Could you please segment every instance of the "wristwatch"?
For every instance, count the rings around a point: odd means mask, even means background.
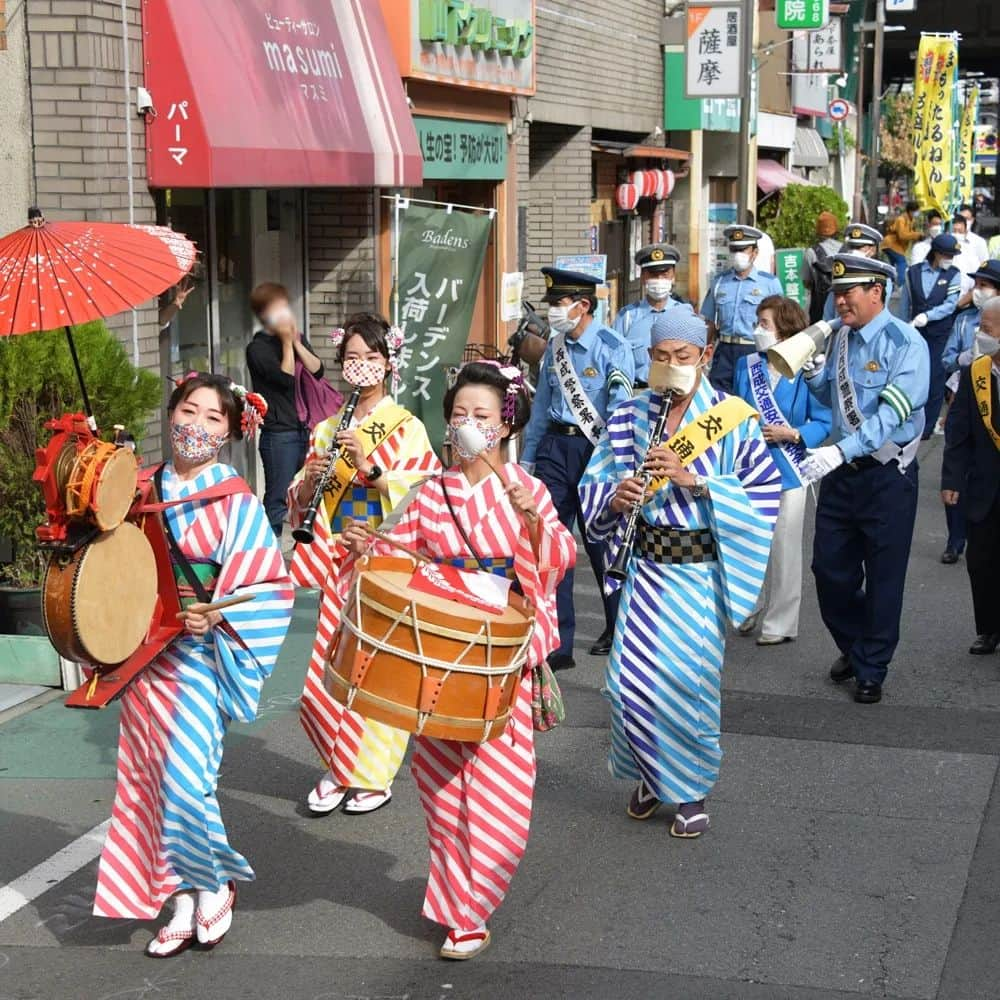
[[[691,489],[692,497],[699,499],[708,495],[708,483],[705,477],[696,474],[694,478],[694,483]]]
[[[384,470],[380,467],[374,464],[365,476],[365,477],[369,483],[375,483],[383,474]]]

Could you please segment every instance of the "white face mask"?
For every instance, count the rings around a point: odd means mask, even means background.
[[[754,328],[753,335],[757,351],[764,352],[777,343],[777,335],[772,331],[766,329],[759,325]]]
[[[940,235],[943,229],[942,225],[933,225],[928,228],[928,237],[932,239]]]
[[[549,324],[556,332],[565,334],[570,332],[575,329],[578,324],[578,319],[573,319],[569,317],[569,313],[573,306],[552,305],[549,308],[547,317]]]
[[[673,280],[665,278],[651,278],[645,284],[645,291],[648,298],[653,301],[662,301],[668,298],[671,293],[673,286]]]
[[[700,358],[698,363],[677,365],[659,361],[653,361],[650,367],[648,379],[649,386],[656,392],[671,392],[682,397],[689,395],[696,388],[701,362]]]
[[[973,290],[972,297],[975,308],[982,309],[984,305],[998,294],[997,290],[991,289],[977,288]]]
[[[975,345],[977,356],[987,355],[992,356],[1000,352],[1000,340],[989,334],[981,331],[977,333],[975,340]]]
[[[294,322],[294,314],[289,306],[279,306],[271,309],[261,317],[262,321],[266,327],[273,329],[285,322]]]
[[[752,265],[752,261],[749,252],[745,251],[734,251],[731,256],[733,268],[738,272],[746,271],[750,269]]]

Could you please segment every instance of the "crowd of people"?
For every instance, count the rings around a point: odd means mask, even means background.
[[[411,769],[425,814],[430,862],[423,914],[447,929],[441,957],[467,960],[489,946],[489,918],[504,899],[527,844],[535,779],[533,671],[575,667],[574,571],[577,528],[603,599],[604,627],[589,653],[608,657],[604,688],[611,710],[611,774],[631,783],[626,815],[640,821],[673,806],[672,837],[696,839],[710,828],[708,800],[719,774],[722,667],[730,630],[767,646],[791,642],[798,634],[807,489],[818,482],[813,572],[821,615],[838,653],[828,674],[861,704],[877,703],[896,647],[917,504],[918,447],[933,431],[948,400],[941,493],[949,524],[948,556],[970,543],[968,564],[978,636],[971,653],[993,652],[1000,640],[991,580],[993,550],[1000,549],[1000,402],[1000,260],[954,263],[970,244],[965,216],[920,232],[909,209],[884,237],[873,227],[820,215],[808,266],[809,316],[758,263],[764,232],[746,224],[725,229],[732,265],[713,278],[699,310],[673,294],[679,250],[657,243],[637,252],[642,298],[618,312],[613,328],[598,322],[595,278],[556,267],[544,268],[550,332],[533,399],[521,368],[489,361],[464,365],[441,401],[453,462],[444,468],[422,422],[393,399],[402,342],[399,332],[375,312],[352,315],[334,335],[335,360],[352,397],[334,402],[320,358],[297,328],[285,289],[269,283],[254,290],[252,306],[261,327],[246,350],[254,393],[217,376],[193,374],[180,382],[168,405],[173,453],[158,478],[179,581],[186,584],[186,631],[124,695],[116,804],[100,867],[97,914],[154,919],[170,898],[174,909],[146,950],[158,959],[219,944],[232,924],[238,882],[254,878],[249,862],[230,846],[215,796],[224,735],[230,720],[250,720],[289,623],[295,584],[321,592],[315,640],[305,676],[299,718],[323,766],[303,800],[313,815],[368,814],[385,807],[412,739]],[[479,743],[413,735],[352,711],[329,691],[323,676],[362,557],[395,552],[401,545],[421,559],[502,577],[535,611],[527,659],[502,736]],[[218,454],[226,443],[254,429],[256,407],[266,487],[262,505]],[[319,486],[312,543],[296,545],[287,570],[277,538],[309,521]],[[207,610],[210,600],[253,594],[252,609]]]

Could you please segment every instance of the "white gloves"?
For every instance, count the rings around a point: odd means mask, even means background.
[[[810,380],[819,375],[825,367],[826,354],[818,353],[813,355],[811,359],[805,363],[802,367],[803,374],[806,380]]]
[[[801,469],[808,479],[813,482],[817,481],[844,464],[845,458],[838,446],[834,445],[808,450],[806,458]]]
[[[913,326],[918,329],[922,328],[928,324],[928,317],[924,312],[916,316],[912,321]]]
[[[974,361],[973,351],[971,350],[964,350],[958,355],[957,362],[960,367],[967,367],[972,364],[973,359]]]

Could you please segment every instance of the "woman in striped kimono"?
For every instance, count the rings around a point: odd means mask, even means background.
[[[290,572],[296,585],[321,588],[318,625],[301,701],[300,722],[327,768],[307,797],[307,806],[314,815],[328,815],[340,807],[349,814],[371,813],[390,802],[392,784],[408,746],[408,733],[365,719],[336,702],[324,688],[324,660],[339,623],[354,560],[340,540],[345,518],[359,518],[375,529],[415,483],[441,469],[422,422],[394,401],[385,388],[390,375],[395,383],[401,334],[376,314],[362,313],[351,316],[333,337],[345,381],[361,391],[349,428],[341,429],[341,413],[319,423],[312,433],[305,467],[295,477],[288,491],[289,518],[293,528],[299,526],[327,464],[326,455],[335,443],[346,457],[316,517],[314,543],[296,546]]]
[[[606,688],[612,711],[611,773],[638,782],[626,812],[635,819],[648,819],[664,801],[679,804],[670,834],[690,838],[699,836],[709,827],[705,799],[716,782],[720,764],[720,694],[726,622],[739,625],[754,607],[766,570],[771,537],[779,506],[781,481],[752,410],[743,401],[714,390],[702,372],[712,353],[704,320],[686,308],[666,311],[652,328],[650,387],[614,413],[580,483],[581,497],[591,538],[609,542],[611,561],[619,554],[629,510],[644,497],[641,466],[655,477],[653,490],[642,505],[607,671]],[[661,445],[649,439],[668,396],[670,409]]]
[[[224,443],[253,431],[267,407],[262,400],[221,376],[195,373],[178,386],[168,403],[174,459],[158,473],[166,529],[178,544],[173,567],[186,611],[183,633],[130,684],[122,698],[116,797],[109,831],[100,861],[94,913],[111,918],[154,919],[169,898],[175,900],[173,917],[147,946],[147,956],[169,958],[196,944],[207,949],[219,944],[232,923],[237,881],[251,881],[255,874],[246,859],[229,844],[216,796],[224,736],[230,721],[250,722],[255,716],[263,682],[273,668],[290,621],[293,593],[281,553],[261,504],[232,468],[216,461]],[[221,611],[205,611],[204,595],[214,600],[250,594],[255,600]]]
[[[422,914],[450,929],[440,955],[452,959],[470,959],[489,946],[488,921],[503,899],[526,847],[535,777],[531,699],[530,666],[542,663],[559,642],[555,594],[558,583],[575,562],[575,541],[559,520],[546,487],[513,462],[502,466],[506,487],[482,457],[464,453],[456,441],[459,464],[424,484],[391,532],[395,539],[436,559],[465,567],[476,566],[476,555],[494,572],[509,576],[536,608],[536,622],[526,667],[508,726],[499,738],[480,744],[416,737],[412,767],[426,817],[430,851],[430,870]],[[444,401],[445,416],[451,427],[467,424],[477,427],[488,440],[487,458],[498,467],[501,442],[526,424],[530,406],[518,371],[481,362],[464,366]],[[370,540],[355,525],[345,529],[345,542],[360,554]],[[392,552],[379,542],[375,551]]]

